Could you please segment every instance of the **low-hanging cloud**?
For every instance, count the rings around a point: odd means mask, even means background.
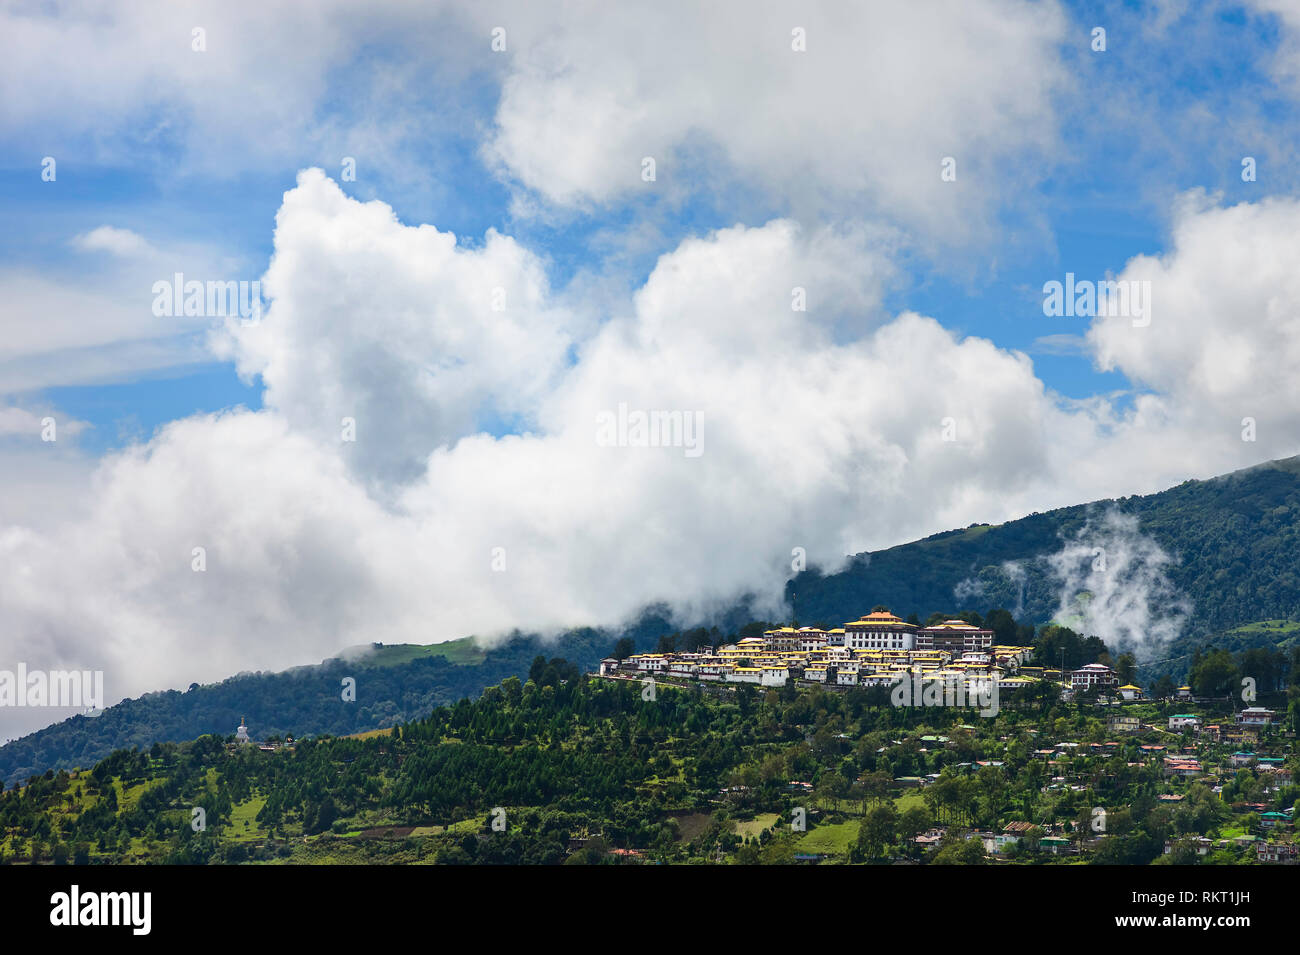
[[[1167,576],[1167,568],[1176,561],[1151,538],[1140,531],[1138,519],[1110,508],[1095,520],[1090,520],[1061,550],[1048,557],[1048,564],[1059,583],[1056,619],[1088,635],[1098,636],[1115,649],[1137,652],[1142,660],[1179,637],[1193,609],[1189,600],[1180,594]]]

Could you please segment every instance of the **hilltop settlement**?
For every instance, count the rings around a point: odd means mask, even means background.
[[[933,615],[924,625],[879,607],[840,628],[751,622],[728,636],[702,629],[659,636],[654,652],[641,652],[625,634],[590,673],[566,659],[536,656],[529,671],[420,717],[351,736],[271,733],[263,740],[242,718],[233,732],[116,751],[104,759],[37,775],[0,795],[0,864],[331,862],[538,864],[1126,864],[1291,865],[1300,861],[1294,821],[1300,716],[1300,648],[1284,636],[1268,648],[1197,650],[1181,688],[1165,676],[1138,687],[1137,660],[1061,626],[1019,624],[1004,610]],[[357,682],[364,690],[379,682],[372,669]],[[1273,621],[1269,632],[1292,633],[1290,621]]]
[[[923,627],[903,620],[882,608],[835,629],[781,627],[707,651],[672,653],[637,653],[620,660],[612,657],[601,661],[600,676],[650,675],[659,677],[779,687],[789,681],[840,687],[890,687],[917,676],[980,689],[994,683],[1008,689],[1025,686],[1037,680],[1060,678],[1060,671],[1024,666],[1035,647],[994,645],[994,631],[955,618]],[[1072,687],[1118,686],[1113,669],[1095,663],[1069,674]]]

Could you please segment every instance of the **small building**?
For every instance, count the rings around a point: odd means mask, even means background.
[[[1164,757],[1164,774],[1169,777],[1191,778],[1201,774],[1202,768],[1198,759],[1175,757]]]
[[[1119,687],[1118,691],[1122,700],[1128,702],[1137,701],[1142,699],[1143,695],[1141,688],[1133,684],[1130,684]]]
[[[1201,836],[1196,836],[1187,840],[1198,856],[1206,856],[1213,847],[1213,842],[1208,838]],[[1175,843],[1167,839],[1164,844],[1164,854],[1169,855],[1174,851]]]
[[[1065,838],[1057,836],[1045,836],[1039,840],[1039,845],[1041,849],[1054,855],[1058,855],[1069,849],[1069,840]]]
[[[1268,727],[1276,717],[1276,712],[1263,707],[1248,707],[1236,715],[1236,721],[1239,726]]]
[[[1199,729],[1201,722],[1200,717],[1194,714],[1177,714],[1169,717],[1168,724],[1169,731],[1177,732],[1187,729],[1195,730]]]
[[[1071,689],[1077,692],[1095,688],[1104,689],[1112,688],[1118,685],[1118,677],[1110,667],[1097,663],[1093,663],[1071,672],[1070,677],[1070,683]]]
[[[933,827],[924,833],[918,835],[914,838],[913,842],[923,850],[930,850],[935,848],[940,844],[946,833],[946,829],[941,827]]]
[[[1257,860],[1262,863],[1297,864],[1300,860],[1300,845],[1293,843],[1283,843],[1259,841],[1256,845]]]

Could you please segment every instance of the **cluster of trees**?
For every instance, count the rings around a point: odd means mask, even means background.
[[[1235,654],[1223,649],[1195,650],[1189,670],[1189,684],[1198,696],[1213,697],[1237,696],[1241,693],[1243,677],[1253,679],[1257,693],[1271,693],[1300,685],[1300,645],[1287,652],[1280,649],[1258,647],[1246,649]]]

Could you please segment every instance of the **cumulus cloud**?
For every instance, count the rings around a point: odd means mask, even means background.
[[[1020,485],[1041,461],[1036,450],[1013,457],[1027,416],[1054,414],[1027,359],[977,339],[958,339],[931,318],[882,314],[878,300],[892,268],[864,230],[804,229],[788,220],[726,230],[684,243],[663,259],[623,313],[592,329],[565,326],[564,296],[547,289],[537,260],[504,236],[464,247],[446,232],[400,225],[386,206],[347,199],[324,176],[309,172],[284,200],[266,285],[273,302],[259,326],[228,325],[224,345],[246,370],[264,375],[266,411],[177,421],[145,445],[108,457],[95,476],[91,512],[52,531],[10,526],[4,539],[6,562],[31,568],[0,590],[25,654],[103,664],[119,694],[257,666],[285,665],[367,640],[424,640],[618,621],[652,600],[668,599],[686,615],[710,612],[751,588],[776,601],[795,545],[829,565],[844,553],[938,527]],[[598,416],[620,408],[683,413],[702,421],[703,452],[601,443]],[[482,429],[483,408],[521,416],[518,433],[497,436]],[[342,441],[337,418],[346,411],[356,418],[356,442]],[[507,289],[505,311],[492,312],[490,292]],[[943,417],[956,420],[956,441],[942,440]],[[206,571],[191,569],[195,547],[205,548]],[[807,311],[795,310],[795,289],[806,292]]]
[[[352,458],[356,468],[375,478],[408,478],[421,471],[431,451],[497,421],[532,423],[540,398],[553,387],[573,341],[570,315],[553,301],[541,261],[512,239],[491,230],[477,248],[458,242],[456,236],[430,226],[408,227],[399,223],[388,205],[353,201],[317,169],[304,172],[276,215],[275,253],[263,283],[263,293],[273,300],[264,322],[249,326],[234,316],[214,342],[218,355],[234,357],[242,375],[260,374],[266,388],[265,403],[278,409],[295,428],[321,438],[339,438],[343,418],[354,418],[364,435],[365,452]]]
[[[1129,419],[1134,435],[1169,443],[1166,448],[1212,468],[1223,469],[1243,460],[1243,446],[1259,460],[1295,454],[1300,436],[1300,384],[1293,371],[1300,358],[1300,279],[1293,265],[1300,253],[1300,200],[1270,199],[1224,207],[1199,192],[1185,195],[1175,210],[1169,251],[1160,256],[1137,256],[1118,274],[1119,281],[1151,283],[1151,324],[1140,327],[1124,315],[1095,318],[1086,336],[1099,368],[1120,371],[1147,393],[1138,397]]]
[[[549,287],[544,261],[509,237],[490,233],[480,242],[400,223],[385,204],[351,200],[319,172],[306,171],[282,203],[265,287],[273,302],[259,325],[225,324],[218,347],[265,382],[265,410],[193,418],[171,424],[148,443],[110,456],[97,469],[82,510],[51,527],[13,519],[0,535],[0,560],[23,570],[0,581],[0,599],[20,653],[44,665],[103,666],[110,696],[219,677],[235,670],[291,665],[369,640],[421,642],[617,622],[655,600],[694,620],[751,591],[774,614],[794,546],[827,568],[848,554],[980,520],[996,521],[1091,498],[1168,486],[1199,470],[1258,460],[1258,446],[1203,440],[1215,426],[1198,415],[1188,371],[1209,362],[1164,323],[1208,322],[1231,301],[1249,304],[1221,321],[1284,321],[1295,303],[1279,270],[1201,256],[1216,229],[1224,242],[1287,242],[1282,206],[1189,212],[1168,258],[1130,263],[1125,273],[1159,268],[1152,325],[1128,330],[1098,319],[1089,339],[1101,357],[1160,390],[1127,409],[1107,401],[1065,402],[1042,385],[1027,355],[954,333],[926,315],[886,312],[881,300],[895,267],[878,233],[862,228],[806,227],[786,218],[699,235],[664,255],[634,295],[598,324],[575,320],[566,290]],[[1133,539],[1129,527],[1097,525],[1116,578],[1068,578],[1090,591],[1093,632],[1135,640],[1161,634],[1133,580],[1158,587],[1163,557]],[[601,416],[645,411],[693,416],[703,453],[600,436]],[[1285,377],[1266,372],[1261,394],[1286,396]],[[1248,370],[1233,363],[1230,394],[1242,393]],[[1172,311],[1166,284],[1193,287]],[[1203,352],[1224,348],[1218,337],[1191,336]],[[1269,300],[1259,283],[1279,297],[1263,317],[1248,306]],[[340,418],[355,417],[355,441],[343,440]],[[492,290],[505,289],[504,309],[494,312]],[[192,569],[200,546],[206,569]]]

